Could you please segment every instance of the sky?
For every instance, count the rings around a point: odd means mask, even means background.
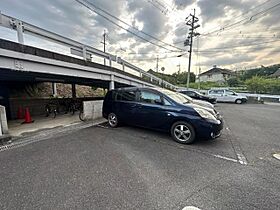
[[[186,18],[195,11],[199,20],[197,24],[201,25],[195,30],[202,35],[194,38],[191,71],[197,74],[200,67],[202,72],[207,71],[215,65],[219,67],[234,70],[240,70],[280,63],[280,0],[150,0],[86,0],[97,8],[98,14],[90,10],[75,0],[0,0],[0,13],[12,16],[32,24],[99,49],[103,51],[102,36],[106,30],[106,51],[116,55],[145,70],[151,69],[156,70],[157,56],[159,60],[159,71],[164,66],[164,73],[171,74],[179,70],[186,71],[188,67],[188,46],[183,46],[190,29],[186,24]],[[53,50],[62,53],[69,54],[69,49],[43,40],[25,35],[24,39],[26,44]],[[0,38],[17,41],[15,31],[0,27]],[[97,58],[96,62],[103,62]]]

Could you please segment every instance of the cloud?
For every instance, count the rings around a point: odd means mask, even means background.
[[[5,14],[19,18],[27,22],[45,29],[62,35],[102,50],[104,46],[101,44],[104,28],[108,33],[106,49],[113,54],[122,54],[124,59],[155,57],[162,52],[167,51],[140,39],[111,23],[107,20],[81,5],[74,0],[47,0],[43,1],[33,0],[1,0],[0,3],[1,12]],[[165,14],[147,0],[87,0],[129,24],[165,42],[172,43],[181,48],[186,49],[183,45],[182,41],[186,38],[189,31],[184,22],[186,15],[190,13],[190,8],[196,8],[202,27],[198,28],[198,32],[208,32],[210,28],[216,28],[234,22],[236,17],[249,10],[252,10],[247,17],[275,4],[275,0],[268,3],[263,7],[253,10],[253,8],[264,1],[246,0],[178,0],[168,1],[157,0],[165,5],[170,9],[176,7],[170,14]],[[243,65],[248,65],[258,63],[262,59],[266,62],[272,61],[277,62],[279,55],[279,42],[248,46],[247,45],[269,41],[271,35],[279,36],[280,18],[279,8],[275,8],[256,20],[251,21],[244,25],[239,25],[229,30],[216,34],[201,37],[199,46],[200,50],[210,50],[214,48],[221,48],[209,52],[201,53],[201,62],[205,67],[209,68],[214,64],[221,65],[228,67]],[[150,41],[162,45],[163,44],[114,19],[114,21]],[[161,60],[163,66],[170,66],[170,71],[177,70],[178,59],[171,60]],[[145,69],[154,68],[154,61],[139,61],[138,65],[143,65]],[[7,30],[0,30],[0,37],[15,39]],[[39,48],[41,45],[48,46],[37,39],[33,39],[28,43],[37,44]],[[144,54],[134,55],[128,54],[137,52]],[[194,51],[196,48],[196,38],[194,44]],[[240,48],[234,48],[237,46],[247,46]],[[167,57],[173,54],[165,54]],[[181,62],[185,61],[183,57]]]
[[[176,6],[176,8],[181,10],[186,8],[188,6],[194,3],[196,1],[194,0],[175,0],[174,2]]]
[[[215,65],[220,66],[227,66],[238,63],[245,63],[254,59],[254,56],[244,55],[236,54],[232,54],[234,55],[224,55],[216,57],[209,59],[208,60],[201,63],[201,66],[211,66]]]

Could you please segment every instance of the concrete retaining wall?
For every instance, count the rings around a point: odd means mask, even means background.
[[[92,120],[97,119],[102,117],[102,114],[103,100],[98,100],[96,101],[85,101],[83,102],[84,114],[84,119],[87,120]]]
[[[8,127],[7,123],[6,112],[5,107],[0,105],[0,136],[2,136],[4,134],[8,134]]]

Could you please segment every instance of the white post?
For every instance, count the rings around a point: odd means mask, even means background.
[[[82,49],[83,53],[82,51],[83,55],[84,60],[87,60],[86,49],[86,48],[83,44]]]
[[[4,134],[8,134],[8,127],[6,115],[5,107],[0,105],[0,127],[1,131],[0,135]]]
[[[23,29],[22,22],[20,21],[16,21],[16,25],[17,31],[18,42],[21,44],[24,44],[23,33]]]
[[[0,136],[4,135],[3,134],[2,129],[2,124],[0,120]]]

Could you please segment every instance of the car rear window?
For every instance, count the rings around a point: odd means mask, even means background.
[[[211,90],[210,89],[209,94],[223,94],[224,92],[224,90]]]

